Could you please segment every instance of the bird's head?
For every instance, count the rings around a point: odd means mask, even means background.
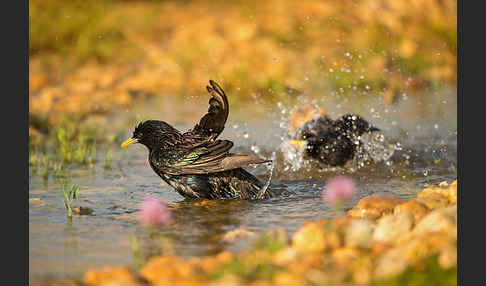
[[[153,120],[149,120],[139,123],[134,129],[132,137],[129,138],[122,143],[121,146],[123,148],[135,143],[140,143],[144,145],[150,149],[154,149],[159,147],[163,147],[166,145],[173,145],[175,140],[179,139],[180,133],[174,128],[165,122],[161,121]]]

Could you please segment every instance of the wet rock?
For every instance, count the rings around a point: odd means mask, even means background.
[[[384,216],[378,220],[377,225],[373,234],[373,240],[380,242],[389,243],[397,241],[405,237],[409,233],[412,228],[414,219],[412,214],[408,212],[403,212],[397,214]]]
[[[429,210],[425,204],[421,203],[416,200],[410,200],[410,201],[403,204],[397,205],[394,209],[394,214],[398,214],[402,213],[407,212],[412,214],[414,218],[414,221],[417,222],[421,220],[425,215],[429,213]]]
[[[452,237],[457,237],[457,204],[449,207],[438,209],[433,211],[421,220],[415,227],[412,232],[412,235],[420,236],[428,234],[432,232],[438,232],[446,234]]]
[[[83,282],[89,285],[98,286],[141,286],[141,280],[134,275],[128,268],[124,267],[110,267],[100,270],[91,270],[86,272],[83,279]]]
[[[242,237],[254,237],[256,234],[253,232],[251,232],[241,228],[239,228],[228,232],[223,236],[223,240],[226,241],[230,242],[234,242],[237,238]]]
[[[376,219],[382,216],[382,215],[392,213],[395,206],[403,202],[404,201],[394,195],[388,194],[384,194],[380,195],[376,195],[364,198],[360,200],[358,204],[352,209],[348,211],[348,215],[352,217]]]
[[[423,204],[427,206],[427,208],[431,209],[431,210],[447,206],[449,202],[448,198],[438,193],[431,193],[424,196],[424,195],[421,196],[416,199],[418,202]]]
[[[426,198],[430,197],[435,198],[437,197],[436,194],[441,195],[447,198],[448,202],[452,204],[457,203],[457,180],[455,181],[449,185],[446,185],[448,184],[443,182],[438,186],[440,187],[435,187],[427,188],[421,191],[417,196],[419,198]]]
[[[88,207],[84,207],[80,206],[78,207],[77,207],[73,209],[75,214],[82,215],[91,215],[93,213],[93,209],[92,209]]]
[[[345,237],[345,242],[347,246],[354,247],[369,248],[371,245],[374,227],[374,222],[370,220],[360,219],[354,219],[347,227]]]

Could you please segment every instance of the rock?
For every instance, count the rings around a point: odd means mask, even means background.
[[[383,279],[398,275],[404,271],[409,265],[407,259],[400,254],[400,249],[392,249],[385,253],[382,257],[378,259],[377,264],[374,271],[374,279]]]
[[[412,232],[413,235],[420,236],[426,235],[432,232],[440,232],[457,238],[457,204],[449,207],[435,210],[430,213],[419,222],[415,227]]]
[[[376,219],[382,216],[382,215],[392,213],[395,206],[403,202],[404,201],[394,195],[388,194],[383,194],[381,195],[375,195],[361,199],[357,205],[352,209],[348,211],[348,215],[352,217]]]
[[[298,254],[297,250],[291,247],[287,247],[279,251],[275,254],[273,258],[273,262],[277,265],[285,265],[295,261],[296,258]]]
[[[427,208],[431,209],[431,210],[447,206],[449,202],[448,198],[438,193],[431,193],[424,196],[418,197],[416,200],[421,203],[427,206]]]
[[[80,207],[77,207],[73,209],[75,214],[82,215],[91,215],[93,213],[93,209],[86,207],[78,206]]]
[[[332,253],[332,257],[334,262],[341,265],[347,265],[351,263],[351,261],[357,259],[361,254],[361,253],[358,249],[351,247],[339,247],[341,248],[336,248]]]
[[[371,253],[373,258],[377,258],[377,257],[381,256],[389,250],[393,245],[389,243],[374,242],[371,248]]]
[[[373,235],[374,225],[373,221],[369,220],[361,219],[356,219],[348,224],[346,231],[345,240],[346,246],[354,247],[369,248],[371,245],[372,237]]]
[[[436,199],[439,197],[436,195],[440,195],[446,198],[449,204],[456,204],[457,202],[457,180],[455,181],[449,185],[448,184],[443,182],[439,184],[439,187],[435,187],[427,188],[423,189],[417,196],[419,198],[432,198]]]
[[[100,270],[93,270],[87,271],[84,275],[83,282],[89,285],[104,286],[135,286],[142,285],[139,280],[128,268],[124,267],[110,267]]]
[[[151,283],[155,285],[170,285],[177,284],[177,281],[182,280],[189,280],[195,272],[192,264],[186,262],[181,258],[170,254],[151,258],[140,271],[141,276],[146,279]]]
[[[256,235],[254,232],[251,232],[241,228],[239,228],[228,232],[223,236],[223,240],[225,241],[234,242],[237,238],[241,237],[245,237],[252,236],[252,237]]]
[[[323,251],[327,249],[338,247],[341,245],[341,239],[338,233],[334,231],[329,231],[325,230],[323,225],[327,225],[327,221],[320,221],[322,222],[311,223],[307,223],[295,233],[292,239],[292,247],[299,251],[309,252],[316,252]]]
[[[410,200],[410,201],[403,204],[397,205],[394,209],[394,214],[400,214],[398,213],[408,212],[412,214],[414,218],[414,221],[417,222],[421,220],[425,215],[429,213],[429,210],[425,204],[421,203],[416,200]]]
[[[294,235],[292,239],[292,245],[296,250],[301,251],[308,251],[317,252],[325,250],[327,246],[325,238],[325,232],[320,225],[316,224],[307,224],[298,230]]]
[[[408,212],[402,212],[402,213],[391,215],[387,215],[380,218],[373,234],[373,240],[378,242],[391,243],[399,240],[405,238],[412,228],[414,219],[412,214]]]
[[[227,251],[219,253],[215,256],[210,256],[200,259],[202,258],[196,258],[198,257],[193,258],[194,264],[196,264],[206,272],[211,272],[222,265],[226,264],[231,262],[233,258],[233,254],[230,252],[225,252]]]

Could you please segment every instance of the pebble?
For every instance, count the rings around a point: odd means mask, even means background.
[[[367,248],[371,247],[373,232],[375,226],[373,221],[364,219],[357,219],[348,224],[345,236],[345,242],[347,246],[356,247]]]
[[[425,215],[429,213],[429,210],[425,204],[421,203],[414,199],[411,200],[405,203],[398,205],[394,208],[394,214],[398,214],[400,213],[407,212],[412,214],[414,218],[414,221],[420,221]]]
[[[438,209],[432,212],[423,218],[416,226],[413,230],[411,234],[419,236],[426,235],[432,232],[439,232],[451,235],[454,237],[457,237],[457,204],[449,207]]]
[[[403,200],[394,195],[390,194],[382,194],[380,195],[375,195],[361,199],[357,205],[352,209],[348,211],[348,215],[352,217],[363,218],[376,219],[386,214],[392,213],[395,206],[404,202]]]
[[[403,212],[396,214],[388,215],[384,216],[378,220],[377,225],[373,234],[373,240],[378,242],[391,243],[397,241],[401,238],[404,238],[409,232],[412,228],[414,219],[412,214],[408,212]]]

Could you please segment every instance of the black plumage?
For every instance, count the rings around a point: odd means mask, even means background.
[[[331,119],[327,116],[321,116],[306,122],[302,127],[297,130],[296,135],[296,139],[306,141],[306,150],[305,155],[315,159],[324,164],[332,166],[343,166],[348,160],[352,159],[361,143],[357,138],[367,132],[379,131],[379,129],[373,126],[359,115],[347,114],[336,120]]]
[[[141,143],[149,149],[149,162],[152,169],[181,195],[188,198],[203,198],[207,199],[234,198],[250,199],[265,198],[272,196],[271,189],[264,190],[264,184],[243,168],[251,164],[259,164],[272,161],[250,155],[234,154],[229,152],[234,144],[228,140],[216,140],[223,130],[229,113],[229,107],[226,95],[222,88],[215,81],[210,81],[210,85],[206,88],[210,95],[208,112],[200,120],[192,130],[182,133],[165,122],[156,120],[150,120],[140,123],[135,129],[131,138],[123,143],[122,147],[135,143]]]

